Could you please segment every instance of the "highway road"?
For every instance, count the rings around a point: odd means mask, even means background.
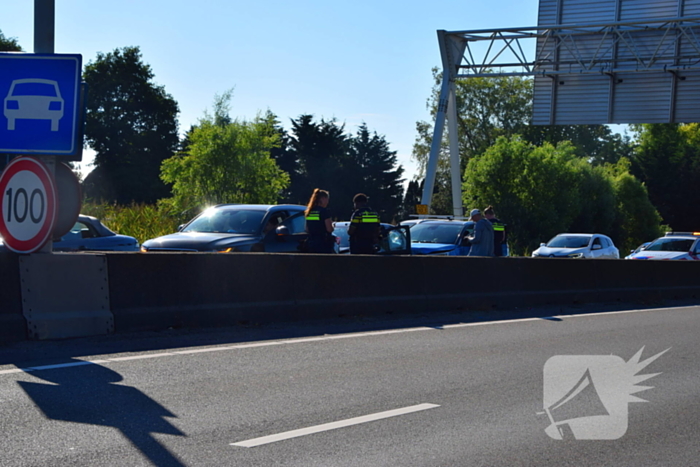
[[[683,306],[670,308],[605,310],[593,307],[576,313],[560,308],[545,317],[500,316],[498,321],[455,314],[373,320],[356,317],[333,323],[133,334],[55,342],[23,342],[0,348],[0,464],[4,466],[348,466],[700,466],[700,306]],[[650,388],[637,393],[634,385]],[[649,402],[631,401],[632,395]]]

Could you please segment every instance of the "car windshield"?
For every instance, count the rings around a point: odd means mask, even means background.
[[[412,243],[431,243],[452,244],[456,243],[459,235],[462,230],[463,226],[462,224],[441,224],[426,222],[411,226],[411,239]]]
[[[222,233],[245,234],[255,234],[261,231],[261,223],[267,211],[257,210],[250,210],[210,208],[194,220],[181,231],[186,232]]]
[[[646,251],[664,251],[687,252],[690,250],[695,240],[691,239],[665,238],[662,238],[657,240],[643,250]]]
[[[556,248],[562,248],[571,249],[582,248],[587,247],[590,241],[591,237],[589,236],[557,236],[552,239],[546,244],[547,247]]]

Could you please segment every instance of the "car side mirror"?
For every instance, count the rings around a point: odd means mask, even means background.
[[[289,229],[287,226],[283,225],[279,226],[275,229],[275,231],[276,235],[280,236],[289,235]]]
[[[177,231],[179,232],[183,230],[185,226],[185,224],[182,224],[177,227]]]
[[[544,243],[540,243],[540,247],[543,247],[547,245]]]
[[[602,249],[602,245],[598,244],[596,244],[592,246],[592,250],[598,250]]]

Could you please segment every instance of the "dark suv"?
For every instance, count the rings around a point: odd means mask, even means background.
[[[141,251],[226,252],[250,251],[269,252],[298,252],[299,243],[307,237],[305,230],[304,205],[283,205],[223,204],[207,209],[189,222],[181,226],[176,233],[148,240],[142,244]]]

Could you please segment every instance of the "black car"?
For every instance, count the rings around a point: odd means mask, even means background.
[[[306,238],[304,210],[305,206],[293,205],[221,204],[207,209],[188,223],[179,227],[179,232],[148,240],[142,244],[141,251],[225,252],[246,252],[250,251],[267,252],[298,252],[298,245]]]

